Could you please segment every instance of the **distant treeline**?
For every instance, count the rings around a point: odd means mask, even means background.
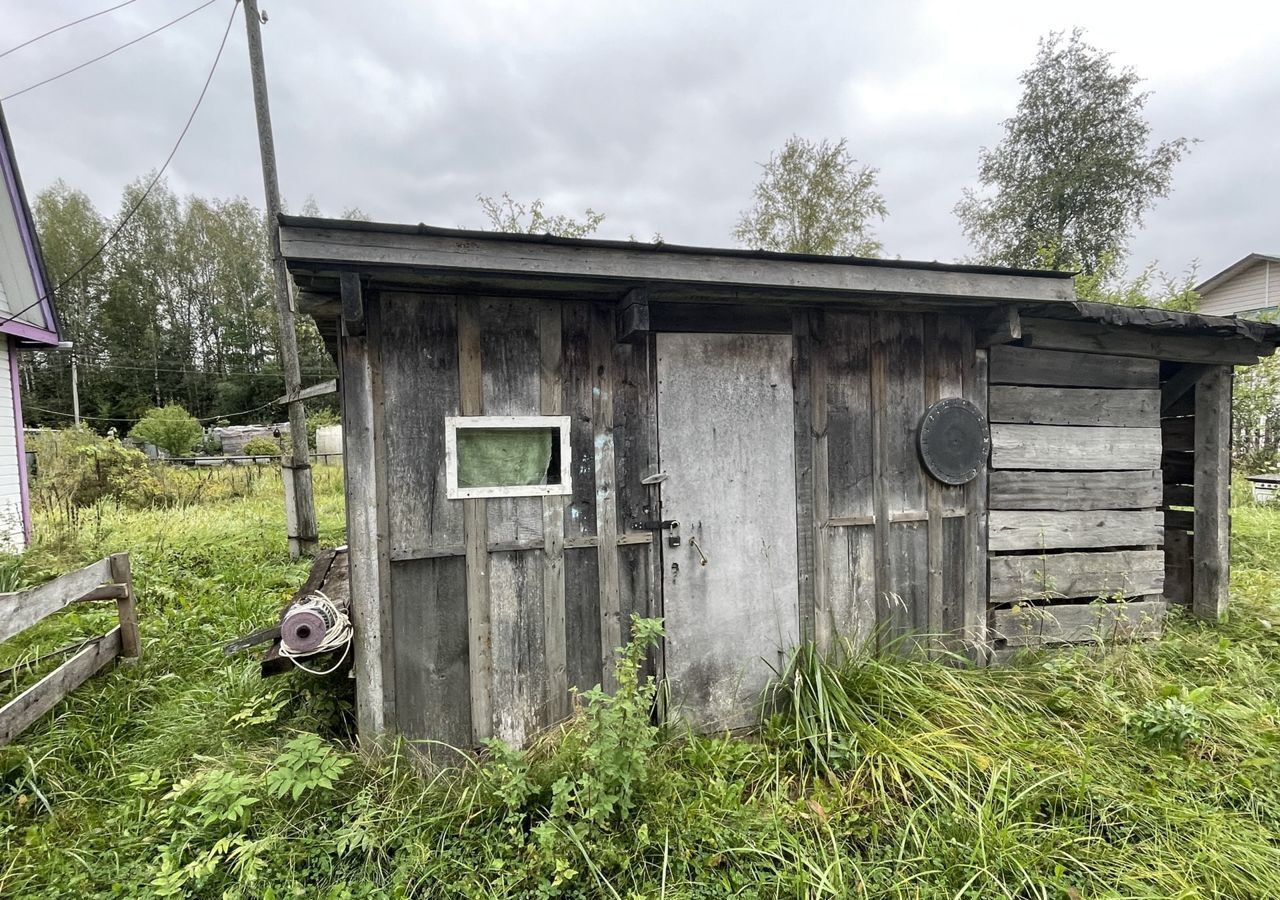
[[[279,418],[283,411],[269,404],[284,393],[266,223],[263,212],[243,198],[227,200],[177,196],[162,180],[97,260],[56,292],[65,339],[74,342],[73,351],[23,353],[20,367],[27,424],[61,426],[71,423],[71,352],[77,356],[81,416],[100,433],[113,427],[124,434],[147,408],[175,402],[205,421],[226,418],[235,424]],[[84,193],[59,182],[34,197],[33,210],[51,283],[60,284],[94,254],[116,227],[118,219],[100,213]],[[298,331],[304,386],[334,376],[335,369],[311,320],[299,316]],[[117,215],[122,216],[136,204],[150,178],[137,181],[125,188]]]

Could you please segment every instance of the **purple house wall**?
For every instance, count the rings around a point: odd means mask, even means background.
[[[23,422],[19,372],[19,353],[27,349],[45,349],[58,345],[60,338],[60,322],[54,305],[53,292],[44,264],[34,223],[22,184],[7,123],[0,106],[0,174],[4,182],[4,195],[16,224],[16,236],[9,228],[0,238],[9,242],[10,246],[3,248],[11,259],[21,260],[22,265],[7,268],[10,278],[23,283],[4,285],[5,303],[0,305],[0,334],[4,335],[4,347],[8,365],[0,369],[0,382],[7,378],[14,425],[11,447],[0,443],[0,464],[15,461],[19,487],[23,538],[29,540],[31,532],[31,517],[27,467],[23,435]],[[33,297],[24,307],[17,298]]]

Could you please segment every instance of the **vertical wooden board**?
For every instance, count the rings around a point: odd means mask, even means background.
[[[603,687],[610,692],[614,687],[614,666],[617,650],[621,645],[623,629],[621,620],[617,538],[618,531],[617,512],[618,505],[614,443],[614,421],[613,388],[615,377],[613,357],[614,329],[613,308],[605,303],[593,306],[590,336],[590,356],[593,375],[592,392],[593,442],[595,455],[597,548],[599,561],[602,678]]]
[[[568,549],[564,550],[567,681],[569,686],[582,692],[602,683],[598,558],[595,548]]]
[[[649,488],[643,484],[644,478],[657,472],[657,425],[651,386],[650,342],[646,340],[638,343],[615,343],[613,349],[614,376],[613,391],[613,441],[615,460],[615,481],[617,489],[617,528],[619,533],[628,532],[632,522],[654,518],[650,505]]]
[[[1202,375],[1195,388],[1195,448],[1193,582],[1192,611],[1198,617],[1216,621],[1227,611],[1228,602],[1230,516],[1232,368],[1218,365]]]
[[[486,300],[479,301],[478,317],[480,326],[482,395],[484,415],[538,415],[541,409],[541,383],[540,304],[524,300]],[[496,498],[487,501],[488,539],[492,543],[541,539],[543,535],[541,499],[527,498]]]
[[[811,311],[795,310],[792,319],[792,344],[791,377],[792,382],[794,478],[797,576],[798,622],[801,640],[814,640],[821,649],[827,649],[830,636],[816,627],[828,619],[824,595],[818,584],[820,563],[815,534],[815,493],[818,489],[816,468],[822,463],[822,479],[824,491],[826,476],[825,460],[817,459],[815,409],[825,419],[825,403],[815,403],[815,384],[821,384],[821,366],[817,360],[823,351],[815,338]],[[824,456],[827,441],[821,440]]]
[[[494,736],[516,747],[522,746],[537,729],[548,723],[546,663],[544,655],[542,553],[526,551],[489,553],[489,592],[492,646]]]
[[[877,415],[880,423],[877,451],[882,502],[877,505],[877,529],[881,532],[883,568],[877,579],[879,596],[878,625],[883,643],[911,631],[923,632],[928,630],[928,528],[918,522],[890,525],[890,517],[895,513],[923,511],[926,503],[925,475],[916,451],[916,430],[925,406],[923,319],[919,314],[878,313],[874,318],[873,365],[881,365]]]
[[[990,471],[986,460],[978,469],[978,476],[965,487],[968,507],[966,546],[968,558],[966,562],[963,607],[963,638],[967,651],[976,663],[985,664],[988,659],[987,613],[988,597],[989,509],[988,504]],[[970,381],[966,381],[970,399],[985,413],[988,407],[988,381],[989,367],[988,350],[975,348]]]
[[[923,318],[920,314],[884,313],[876,315],[877,330],[876,337],[885,355],[885,422],[883,476],[888,514],[923,510],[925,503],[925,473],[920,463],[916,445],[917,429],[925,408]]]
[[[1190,532],[1177,529],[1166,529],[1164,550],[1165,556],[1165,581],[1164,596],[1167,601],[1190,607],[1192,597],[1194,537]]]
[[[966,633],[966,593],[970,579],[968,569],[972,563],[968,543],[970,527],[966,517],[950,517],[942,520],[942,591],[940,617],[941,633],[949,637],[945,645],[959,651]]]
[[[874,513],[869,347],[871,323],[868,315],[831,310],[826,313],[824,327],[827,456],[828,462],[829,511],[832,517],[868,516]]]
[[[396,729],[409,740],[429,740],[465,750],[473,745],[471,708],[465,559],[457,557],[395,561],[390,566],[390,590],[393,628],[402,652],[395,667]]]
[[[839,650],[846,648],[859,650],[872,640],[876,619],[875,564],[875,533],[872,525],[823,528],[824,554],[828,568],[829,622],[825,629],[833,636],[833,647]]]
[[[565,499],[561,496],[550,496],[542,498],[543,520],[543,653],[546,665],[546,722],[554,722],[569,716],[570,710],[567,676],[565,613],[564,542],[564,519]],[[540,379],[541,412],[545,415],[561,415],[563,406],[562,365],[562,321],[561,304],[551,301],[540,305],[539,335],[541,356]]]
[[[889,565],[886,603],[888,614],[885,640],[892,641],[906,636],[927,634],[929,629],[928,612],[928,580],[926,573],[928,562],[928,542],[927,523],[923,522],[893,523],[889,527]],[[901,650],[908,651],[921,645],[916,639],[909,637],[899,645]]]
[[[378,295],[377,340],[380,351],[388,484],[398,487],[385,495],[392,556],[462,544],[462,513],[460,504],[446,500],[444,455],[444,417],[460,414],[455,298],[387,292]]]
[[[491,622],[488,591],[488,566],[489,560],[485,500],[462,500],[466,571],[465,592],[468,614],[468,635],[472,739],[477,745],[492,736],[492,665]],[[457,310],[459,357],[459,399],[461,415],[483,415],[482,342],[478,300],[468,297],[459,299]]]
[[[375,444],[375,420],[378,414],[374,404],[371,348],[368,338],[343,336],[340,343],[344,457],[346,494],[346,531],[349,544],[350,578],[352,596],[353,648],[358,728],[365,739],[374,739],[386,729],[385,700],[393,674],[384,670],[384,643],[391,637],[382,633],[383,606],[390,602],[380,566],[377,483],[378,453]]]
[[[596,378],[590,354],[592,303],[567,303],[562,304],[563,318],[562,351],[562,376],[564,396],[562,413],[571,417],[571,440],[573,492],[567,499],[565,514],[565,535],[570,538],[596,535],[596,485],[593,416],[593,388]]]
[[[652,615],[652,605],[649,594],[649,554],[651,549],[647,544],[624,545],[618,549],[619,561],[620,611],[623,627],[622,641],[626,642],[631,640],[630,623],[632,615],[644,618]]]

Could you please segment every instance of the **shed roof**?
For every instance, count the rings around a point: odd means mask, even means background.
[[[1014,305],[1024,316],[1130,327],[1154,334],[1180,333],[1274,345],[1280,342],[1280,326],[1242,319],[1075,300],[1072,273],[894,259],[831,256],[521,234],[281,215],[281,248],[292,276],[309,296],[300,305],[319,318],[337,316],[338,273],[356,269],[389,284],[405,283],[449,288],[527,290],[533,295],[569,296],[576,291],[617,297],[640,283],[665,299],[716,297],[743,303],[804,303],[856,298],[861,295],[888,295],[941,308]]]
[[[1030,300],[1045,302],[1068,300],[1073,296],[1070,273],[933,262],[827,256],[762,251],[478,231],[418,225],[401,225],[280,215],[282,251],[294,275],[312,278],[355,266],[393,279],[415,269],[421,280],[446,281],[451,277],[505,282],[512,287],[536,288],[539,282],[562,285],[569,282],[605,290],[610,286],[623,292],[639,282],[662,290],[666,285],[686,294],[693,287],[706,291],[731,291],[740,299],[798,300],[797,293],[890,294],[907,297],[945,299],[951,302]]]

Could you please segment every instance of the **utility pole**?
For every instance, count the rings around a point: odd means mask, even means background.
[[[256,0],[243,0],[263,176],[280,332],[280,349],[288,411],[291,451],[282,462],[289,549],[293,558],[314,553],[319,547],[307,436],[304,404],[298,397],[301,389],[301,377],[293,310],[287,270],[280,249],[278,217],[281,207],[260,29],[261,19]]]
[[[61,341],[56,345],[56,349],[68,351],[70,355],[70,370],[74,424],[78,426],[81,420],[78,393],[78,374],[76,354],[73,342],[69,341]]]
[[[71,382],[74,425],[78,426],[81,420],[80,415],[80,408],[78,394],[78,374],[76,354],[73,348],[71,355]]]

